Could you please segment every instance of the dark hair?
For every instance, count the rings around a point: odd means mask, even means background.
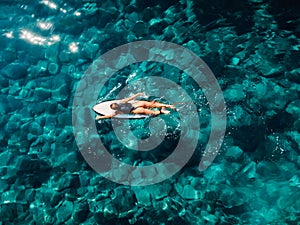
[[[112,103],[111,105],[110,103],[110,108],[114,110],[119,110],[120,106],[118,103]]]

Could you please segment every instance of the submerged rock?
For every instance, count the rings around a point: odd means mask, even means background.
[[[24,77],[28,74],[27,73],[28,66],[20,62],[14,62],[6,66],[1,70],[1,74],[2,74],[6,77],[10,79],[14,80],[22,78],[26,78]]]
[[[73,211],[74,205],[71,201],[63,201],[63,202],[58,208],[56,214],[57,222],[61,223],[65,223],[71,216]]]
[[[63,103],[64,103],[68,104],[65,102],[69,96],[70,95],[68,86],[67,86],[66,82],[59,79],[56,81],[59,83],[55,83],[53,87],[54,90],[52,90],[52,99],[58,102]]]
[[[48,67],[48,70],[50,74],[54,75],[58,73],[59,69],[59,65],[55,63],[50,63]]]
[[[240,84],[234,84],[225,90],[224,95],[225,99],[229,102],[235,102],[244,101],[246,97],[246,94],[244,90],[244,86]]]
[[[87,43],[83,46],[83,50],[82,55],[89,59],[93,60],[96,56],[97,53],[99,49],[99,44],[97,43],[93,43],[89,42]]]
[[[293,101],[290,103],[288,105],[286,109],[286,110],[291,116],[295,118],[299,118],[300,116],[300,100],[296,100],[294,101]]]
[[[300,179],[298,175],[294,175],[289,181],[290,182],[290,186],[296,187],[300,188]]]
[[[151,198],[150,194],[147,189],[143,188],[134,188],[133,191],[134,189],[135,196],[137,200],[137,203],[140,205],[150,206],[151,204]]]
[[[286,75],[289,80],[293,82],[295,82],[299,84],[300,84],[300,68],[296,68],[298,69],[295,69],[287,73],[287,75]]]
[[[72,53],[69,52],[65,50],[64,51],[60,51],[59,56],[59,58],[60,62],[65,63],[70,63],[68,62],[72,61]]]
[[[102,200],[97,203],[98,206],[94,214],[94,217],[97,223],[101,224],[105,223],[110,220],[117,219],[117,211],[116,206],[112,203],[110,199],[104,199],[106,200]]]
[[[34,100],[37,102],[44,101],[48,99],[51,95],[51,91],[45,88],[41,88],[39,87],[35,89],[34,92]]]
[[[145,35],[147,32],[147,28],[146,24],[142,21],[138,21],[138,23],[137,21],[133,28],[133,31],[136,35],[138,37]]]
[[[6,222],[12,221],[16,221],[18,217],[24,216],[23,213],[24,213],[26,209],[26,205],[25,204],[13,203],[3,203],[1,204],[0,205],[0,215],[1,221]]]
[[[74,205],[74,209],[72,215],[72,221],[77,224],[79,224],[85,221],[88,215],[89,211],[89,206],[87,202],[81,202],[79,203],[75,203]]]
[[[10,161],[10,159],[11,161],[13,157],[13,153],[12,153],[8,151],[3,151],[5,152],[1,152],[0,155],[0,167],[4,167],[8,165]]]
[[[6,96],[2,94],[0,94],[0,110],[2,119],[1,117],[0,121],[4,118],[4,114],[5,116],[10,110],[9,103]],[[1,125],[3,123],[1,122],[0,122]]]
[[[45,58],[49,60],[51,62],[55,62],[55,64],[58,60],[58,55],[60,51],[59,48],[59,44],[54,44],[49,46],[48,46],[45,51]]]
[[[241,179],[246,179],[251,181],[252,180],[256,179],[257,175],[256,173],[257,165],[255,162],[250,162],[249,164],[245,166],[239,174],[240,178]],[[243,182],[242,180],[240,181]]]
[[[29,207],[29,212],[31,213],[33,221],[38,224],[53,224],[56,219],[55,217],[55,213],[53,209],[51,210],[48,209],[50,208],[45,207],[45,202],[35,201],[31,203]]]
[[[224,187],[220,195],[220,201],[221,201],[223,206],[226,208],[230,209],[234,207],[239,207],[241,211],[243,208],[243,206],[247,201],[245,197],[246,193],[242,193],[242,192]]]
[[[57,190],[61,191],[68,188],[73,188],[75,189],[79,187],[80,186],[80,182],[78,174],[73,174],[67,173],[60,177],[60,178],[55,186]]]
[[[230,147],[226,150],[225,157],[229,160],[237,161],[242,155],[243,153],[242,149],[241,149],[237,146],[233,146],[231,147]]]
[[[56,206],[57,206],[62,199],[63,198],[63,194],[52,189],[44,188],[40,188],[38,192],[36,192],[34,197],[37,203],[38,202],[46,202],[50,206],[54,208]]]
[[[197,190],[195,190],[195,189],[191,184],[190,186],[189,184],[184,186],[182,192],[181,191],[181,196],[186,199],[200,199],[201,197],[201,191]]]

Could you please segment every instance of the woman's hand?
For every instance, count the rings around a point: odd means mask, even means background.
[[[145,97],[146,96],[145,93],[140,92],[136,94],[138,95],[136,96],[141,96]]]

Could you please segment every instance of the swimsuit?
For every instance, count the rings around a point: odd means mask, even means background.
[[[129,114],[132,113],[133,110],[137,108],[135,107],[133,107],[131,103],[119,103],[120,108],[119,106],[118,111],[120,111],[125,114]]]

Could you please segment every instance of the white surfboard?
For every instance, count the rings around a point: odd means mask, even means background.
[[[97,104],[92,108],[97,114],[106,115],[111,115],[115,113],[117,111],[112,109],[111,110],[110,105],[113,103],[119,103],[122,101],[120,100],[113,100],[109,101],[101,102]],[[118,114],[113,117],[115,118],[134,119],[138,119],[147,118],[149,117],[149,115],[137,114]],[[132,103],[136,101],[134,101],[129,101],[129,103]]]

